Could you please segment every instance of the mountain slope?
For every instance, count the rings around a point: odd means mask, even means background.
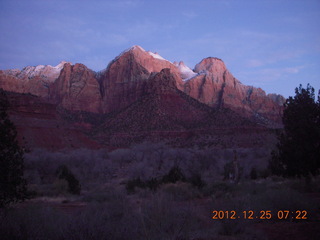
[[[214,109],[197,101],[176,88],[175,76],[170,71],[170,69],[164,69],[160,72],[150,76],[144,87],[144,91],[141,98],[120,111],[114,112],[106,116],[104,123],[96,128],[94,135],[101,141],[110,145],[121,145],[130,140],[134,142],[146,140],[153,140],[165,135],[178,136],[185,135],[191,131],[208,131],[220,128],[241,128],[245,127],[253,128],[258,127],[256,124],[227,109]]]

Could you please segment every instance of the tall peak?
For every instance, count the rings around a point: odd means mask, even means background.
[[[135,45],[130,48],[132,49],[138,49],[144,51],[145,51],[142,47],[138,45]]]
[[[207,71],[214,73],[212,72],[222,72],[226,71],[226,67],[224,63],[221,59],[214,57],[209,57],[204,59],[201,62],[195,66],[195,72],[200,73],[198,72]]]

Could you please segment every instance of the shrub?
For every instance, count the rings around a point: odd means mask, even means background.
[[[148,180],[144,181],[141,180],[140,177],[129,180],[126,184],[126,189],[128,193],[134,193],[136,187],[143,188],[148,188],[153,191],[156,191],[161,184],[174,183],[178,181],[186,182],[186,179],[182,171],[178,166],[174,166],[170,171],[159,180],[158,179],[153,177]],[[195,184],[201,185],[201,183],[198,178],[198,180],[197,184],[195,181]],[[201,181],[201,177],[200,180]]]
[[[56,176],[61,180],[65,180],[68,184],[68,191],[73,194],[80,194],[81,188],[79,181],[78,181],[70,170],[64,165],[60,165],[56,171]]]
[[[56,180],[53,185],[54,189],[56,192],[56,193],[60,194],[64,194],[68,192],[69,190],[69,186],[68,182],[64,179],[56,179]]]
[[[146,181],[146,188],[147,186],[150,190],[155,191],[157,190],[160,184],[158,180],[155,178],[151,178],[150,180]]]
[[[200,189],[202,189],[206,184],[202,179],[200,174],[196,174],[192,176],[189,180],[190,183],[194,186]]]
[[[169,171],[169,173],[164,176],[163,175],[162,182],[165,183],[176,183],[178,181],[182,181],[182,182],[186,181],[186,179],[180,168],[181,167],[175,166]]]
[[[137,187],[141,188],[145,188],[146,184],[142,181],[141,181],[140,177],[133,179],[128,181],[126,184],[126,189],[128,193],[133,193],[135,192],[135,188]]]
[[[257,177],[257,171],[255,167],[253,167],[250,172],[250,178],[253,180],[257,179],[258,175]]]

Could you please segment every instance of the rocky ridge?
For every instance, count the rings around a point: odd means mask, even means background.
[[[162,58],[159,54],[146,51],[139,46],[135,46],[123,52],[108,64],[107,68],[99,72],[94,72],[82,64],[74,64],[63,62],[54,67],[48,66],[27,67],[21,70],[0,70],[0,87],[7,91],[32,94],[71,111],[85,111],[94,113],[105,114],[115,111],[119,111],[140,99],[150,85],[145,85],[154,75],[164,69],[169,69],[175,81],[175,87],[195,99],[213,108],[228,108],[247,118],[253,119],[269,126],[280,124],[284,99],[281,95],[266,94],[262,89],[244,85],[229,72],[221,59],[209,57],[204,59],[192,70],[182,62],[172,63]]]

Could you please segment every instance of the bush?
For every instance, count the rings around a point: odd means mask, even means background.
[[[207,184],[202,180],[201,175],[197,174],[196,174],[192,176],[189,180],[190,183],[194,186],[200,189],[201,189]]]
[[[73,194],[80,194],[81,188],[79,181],[77,180],[73,174],[65,165],[60,165],[56,171],[56,176],[61,180],[65,180],[68,184],[68,192],[72,193]]]
[[[250,172],[250,178],[253,180],[257,179],[258,175],[257,177],[257,171],[255,167],[253,167]]]
[[[69,192],[69,186],[68,182],[64,179],[56,179],[56,180],[53,184],[54,190],[57,192],[54,194],[64,194],[68,192]]]
[[[141,181],[140,177],[133,179],[128,181],[126,184],[126,189],[128,193],[133,193],[135,192],[135,188],[137,187],[141,188],[145,188],[146,184],[142,181]]]
[[[180,168],[181,167],[175,166],[169,171],[169,173],[164,176],[163,175],[162,182],[165,183],[177,183],[175,182],[179,181],[185,182],[186,180],[186,179]]]

